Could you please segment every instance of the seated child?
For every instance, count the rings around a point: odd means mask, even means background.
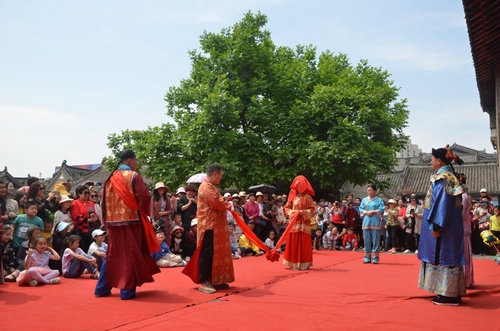
[[[189,261],[193,255],[196,250],[197,246],[197,225],[198,221],[195,217],[191,222],[191,228],[186,235],[185,239],[184,240],[184,247],[182,257],[187,261]]]
[[[52,238],[53,222],[54,221],[50,220],[46,222],[44,222],[44,229],[42,233],[42,234],[47,240],[48,245],[52,247]]]
[[[43,236],[38,236],[34,242],[34,250],[31,246],[28,250],[24,265],[25,269],[19,275],[16,280],[16,281],[19,286],[28,285],[33,287],[42,284],[56,284],[60,282],[58,270],[53,270],[48,267],[49,260],[57,260],[61,257],[52,248],[47,245],[47,239]]]
[[[265,244],[271,250],[275,248],[276,240],[276,232],[273,230],[272,229],[269,233],[269,237],[266,239]]]
[[[338,236],[339,236],[337,227],[334,227],[332,223],[328,224],[328,226],[329,230],[323,237],[323,245],[324,249],[331,250],[333,250],[338,249],[337,244],[338,240]]]
[[[18,264],[16,258],[16,254],[13,243],[12,234],[12,227],[6,224],[4,227],[3,232],[1,236],[1,248],[0,246],[2,260],[3,264],[3,268],[0,272],[3,272],[4,276],[10,275],[11,273],[15,272]]]
[[[238,243],[242,257],[244,255],[256,255],[258,256],[264,254],[257,246],[248,239],[245,235],[241,235],[238,241]],[[255,222],[251,219],[248,223],[248,228],[249,226],[250,230],[254,231],[255,226]]]
[[[233,259],[237,259],[241,258],[241,252],[238,246],[238,237],[236,233],[235,232],[235,224],[233,223],[229,223],[228,226],[229,232],[229,236],[231,251],[233,258]]]
[[[321,228],[318,227],[315,232],[315,235],[313,239],[313,250],[319,250],[323,249],[322,240],[323,235],[322,232]]]
[[[77,278],[81,276],[85,269],[91,273],[91,279],[98,279],[99,275],[99,271],[97,269],[97,263],[95,258],[89,255],[85,254],[83,250],[79,246],[80,241],[80,237],[76,235],[73,235],[68,238],[68,248],[66,248],[63,255],[62,266],[63,276],[67,278]]]
[[[57,224],[52,238],[52,246],[57,253],[62,256],[64,252],[65,244],[67,240],[71,234],[70,233],[74,227],[72,223],[62,221]],[[60,274],[62,274],[62,264],[61,260],[51,260],[49,263],[50,268],[59,270]]]
[[[104,257],[105,257],[108,245],[104,242],[106,234],[103,230],[99,229],[96,229],[92,232],[92,236],[94,240],[94,242],[89,246],[88,255],[92,256],[96,259],[97,263],[98,269],[100,272]]]
[[[184,244],[183,235],[184,229],[180,226],[176,225],[172,228],[171,232],[172,238],[171,240],[170,251],[174,254],[182,255],[184,250]]]
[[[14,282],[18,276],[19,276],[20,272],[24,270],[24,264],[28,249],[31,247],[34,247],[34,243],[35,239],[42,235],[42,232],[38,226],[31,225],[28,229],[26,233],[28,239],[22,242],[18,249],[16,256],[17,269],[9,275],[5,277],[5,281],[10,282]]]
[[[342,249],[343,241],[345,237],[347,234],[347,228],[343,228],[341,233],[339,235],[337,239],[336,245],[336,249]]]
[[[348,250],[352,249],[352,251],[355,251],[357,247],[358,243],[358,239],[356,233],[355,235],[354,230],[353,228],[349,228],[347,229],[347,233],[344,237],[342,246],[344,250]]]
[[[180,255],[172,254],[165,241],[165,235],[162,229],[160,229],[155,232],[157,240],[160,244],[160,248],[159,251],[151,254],[152,258],[153,258],[158,266],[164,268],[170,267],[185,266],[187,262],[185,262]]]

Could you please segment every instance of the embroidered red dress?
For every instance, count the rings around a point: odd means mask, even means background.
[[[298,212],[298,218],[289,235],[286,246],[283,263],[293,269],[304,270],[313,265],[312,250],[311,225],[311,219],[315,214],[315,209],[313,200],[309,194],[315,194],[310,184],[304,176],[297,176],[291,186],[291,190],[289,196],[289,200],[284,208],[286,214],[291,217]]]

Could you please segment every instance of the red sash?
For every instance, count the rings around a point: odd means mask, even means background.
[[[290,232],[296,223],[299,213],[294,213],[287,228],[276,245],[274,249],[270,250],[255,234],[247,225],[235,211],[230,211],[235,220],[238,225],[247,238],[252,242],[260,249],[266,252],[266,257],[269,261],[274,262],[279,260],[279,254],[276,250],[283,245],[288,238]]]
[[[149,253],[154,253],[159,251],[160,247],[155,235],[154,230],[150,223],[146,214],[142,211],[138,205],[134,195],[127,186],[124,178],[118,169],[113,174],[109,180],[113,187],[116,192],[129,208],[139,211],[144,234]]]

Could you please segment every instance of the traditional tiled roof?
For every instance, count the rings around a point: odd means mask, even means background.
[[[45,184],[47,191],[52,190],[54,186],[58,181],[71,183],[74,187],[74,183],[78,181],[83,177],[87,175],[92,172],[91,170],[70,166],[66,164],[64,160],[59,170],[54,174],[52,178],[46,181]]]
[[[73,187],[77,188],[77,186],[85,184],[87,182],[97,182],[104,183],[110,175],[110,172],[106,170],[107,169],[103,166],[91,171],[87,174],[83,176],[78,180],[74,182],[71,183]]]
[[[10,174],[7,169],[7,167],[5,167],[3,171],[0,171],[0,181],[12,182],[14,186],[16,189],[26,185],[26,180],[27,182],[28,177],[24,178],[19,177],[15,177]]]

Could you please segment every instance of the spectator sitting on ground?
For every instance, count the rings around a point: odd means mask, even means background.
[[[273,230],[272,229],[269,233],[269,237],[266,239],[265,244],[270,250],[274,249],[276,244],[276,232]]]
[[[347,229],[347,233],[344,237],[342,246],[343,248],[343,250],[350,250],[355,251],[357,247],[358,243],[358,239],[356,233],[355,235],[354,230],[353,228],[349,228]]]
[[[236,233],[235,232],[235,227],[234,223],[229,223],[228,225],[229,233],[229,237],[231,249],[231,252],[234,259],[237,259],[241,258],[241,252],[238,246],[238,237]]]
[[[52,239],[52,246],[55,251],[61,256],[63,255],[65,247],[67,240],[71,234],[71,231],[75,228],[71,222],[62,222],[58,223],[55,229]],[[62,274],[62,260],[51,260],[49,263],[50,268],[59,270],[60,274]]]
[[[172,228],[171,232],[171,236],[172,236],[171,240],[170,251],[174,254],[182,255],[184,250],[184,245],[183,234],[184,230],[181,226],[176,225]]]
[[[241,235],[238,241],[238,244],[241,252],[241,256],[250,255],[262,255],[263,253],[259,248],[244,235]],[[253,220],[252,220],[248,222],[248,226],[253,232],[255,225],[255,224]]]
[[[337,239],[336,247],[338,246],[342,247],[343,241],[345,237],[347,234],[347,228],[343,228],[339,235]]]
[[[88,255],[93,256],[96,260],[99,272],[100,270],[105,257],[108,245],[105,242],[105,238],[106,234],[102,229],[97,229],[92,232],[92,236],[94,241],[90,246],[88,251]]]
[[[9,275],[5,277],[5,281],[10,282],[14,282],[18,276],[19,276],[20,272],[24,270],[24,264],[28,249],[34,247],[34,243],[35,239],[42,235],[41,229],[37,226],[31,225],[26,232],[27,240],[23,241],[19,247],[17,251],[16,258],[17,268],[14,272]]]
[[[165,268],[170,267],[185,266],[186,262],[182,258],[180,255],[173,254],[168,247],[167,243],[165,241],[165,236],[165,235],[162,229],[156,230],[156,238],[160,244],[160,248],[157,252],[150,254],[155,261],[158,267]]]
[[[99,279],[99,272],[97,269],[97,263],[95,258],[87,254],[79,247],[80,241],[80,237],[76,235],[73,235],[68,238],[68,248],[66,248],[63,255],[62,266],[63,276],[67,278],[79,278],[83,273],[85,269],[86,269],[92,273],[91,276],[92,279]]]
[[[324,249],[331,250],[333,250],[337,249],[336,245],[339,234],[338,233],[338,229],[330,222],[327,227],[328,227],[328,231],[323,235],[323,245]]]
[[[197,228],[198,220],[199,219],[195,218],[191,221],[191,227],[187,234],[186,235],[184,241],[184,248],[182,257],[187,261],[191,261],[190,260],[196,250],[197,246]]]
[[[15,272],[18,264],[16,258],[16,252],[13,244],[12,233],[13,235],[12,226],[8,225],[4,225],[3,232],[1,236],[1,240],[0,244],[1,244],[0,250],[3,262],[3,269],[1,272],[3,272],[4,276],[10,275],[11,273]]]
[[[313,250],[321,250],[323,249],[323,245],[322,240],[323,234],[321,228],[317,228],[319,229],[316,229],[314,238],[313,239]]]
[[[20,273],[16,280],[16,281],[19,286],[28,285],[33,287],[43,283],[43,285],[50,284],[56,284],[60,282],[59,275],[59,271],[50,269],[48,265],[50,260],[59,260],[60,256],[50,247],[48,245],[45,237],[39,236],[34,241],[34,248],[30,247],[27,252],[26,259],[24,265],[25,270]]]

